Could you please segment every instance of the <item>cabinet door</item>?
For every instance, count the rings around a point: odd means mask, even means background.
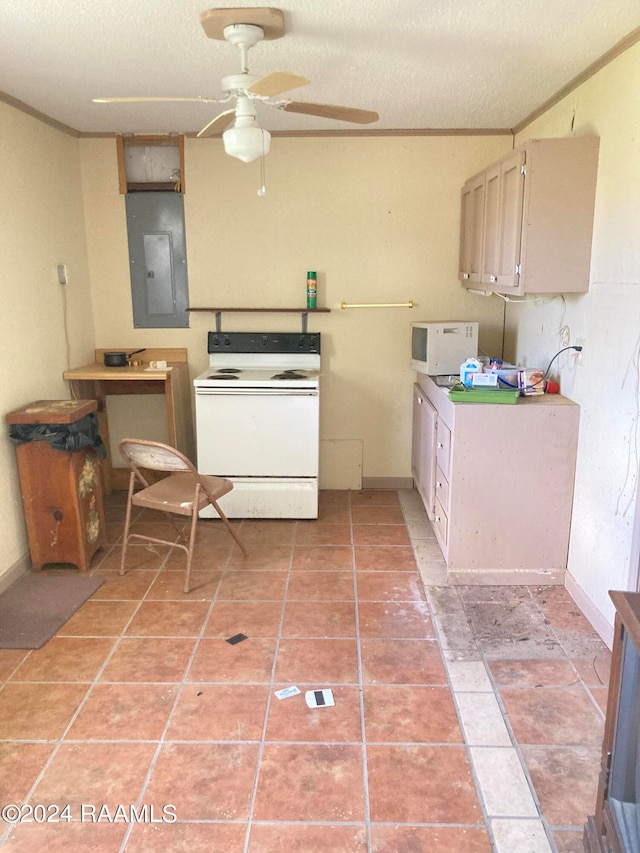
[[[500,186],[501,174],[500,165],[498,164],[486,171],[484,206],[484,229],[482,247],[482,269],[481,282],[488,284],[495,284],[498,279],[499,251],[500,219]]]
[[[518,288],[520,281],[520,269],[525,175],[524,171],[525,151],[521,149],[501,162],[500,167],[499,231],[498,235],[497,284],[499,288]]]
[[[429,519],[433,521],[434,511],[437,412],[418,384],[414,385],[413,410],[412,463],[412,473],[416,488],[421,497]]]
[[[466,182],[461,192],[461,222],[459,268],[459,279],[466,284],[470,282],[477,282],[481,280],[485,185],[485,177],[482,173]]]

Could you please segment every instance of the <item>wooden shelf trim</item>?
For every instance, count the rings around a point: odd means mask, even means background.
[[[242,307],[238,308],[234,307],[223,308],[211,307],[192,307],[185,310],[189,312],[212,312],[216,313],[229,312],[260,312],[283,313],[327,313],[332,310],[329,308],[254,308]]]

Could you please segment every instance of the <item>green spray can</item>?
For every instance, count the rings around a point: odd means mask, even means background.
[[[307,271],[307,309],[315,309],[317,306],[317,276],[315,271]]]

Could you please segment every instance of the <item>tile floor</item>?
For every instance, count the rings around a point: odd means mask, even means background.
[[[441,555],[417,494],[410,491],[322,492],[318,521],[236,521],[251,554],[245,559],[218,521],[201,522],[190,595],[182,594],[184,555],[175,548],[133,546],[126,577],[118,576],[124,496],[107,499],[109,547],[97,556],[91,571],[107,581],[44,648],[34,652],[0,651],[0,786],[2,803],[35,803],[32,822],[0,826],[6,851],[178,851],[236,853],[371,851],[378,853],[573,853],[581,850],[582,826],[595,801],[610,655],[562,587],[448,587]],[[336,706],[311,710],[305,704],[304,691],[326,687],[332,688]],[[276,689],[297,684],[302,694],[276,699]],[[232,646],[225,639],[241,632],[249,638]],[[136,523],[148,528],[157,522],[142,515]],[[62,820],[46,822],[58,811]]]

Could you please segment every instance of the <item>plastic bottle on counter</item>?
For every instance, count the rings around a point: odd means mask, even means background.
[[[317,275],[315,271],[307,271],[307,309],[315,309],[317,306]]]
[[[480,373],[484,371],[480,362],[477,358],[469,358],[460,365],[460,382],[467,387],[472,387],[472,377],[474,373]]]

